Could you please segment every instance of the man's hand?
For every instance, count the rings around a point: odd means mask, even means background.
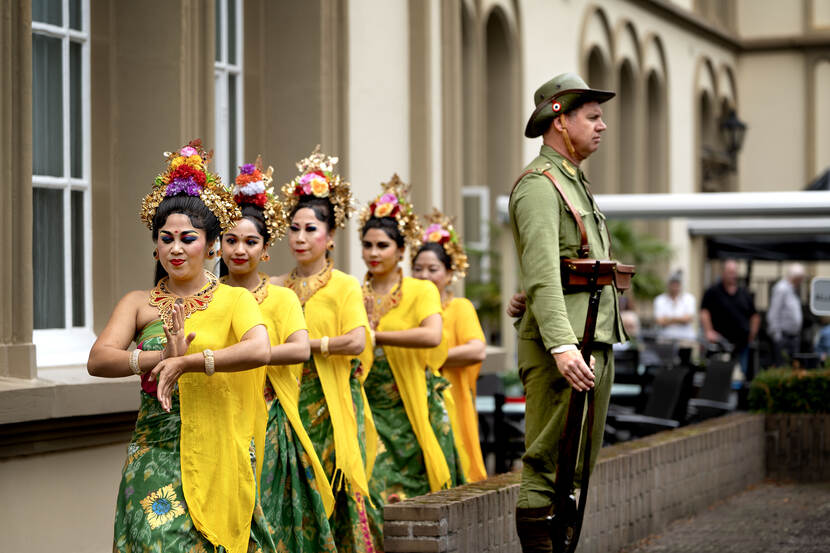
[[[526,309],[526,295],[524,292],[520,292],[513,295],[508,304],[506,312],[509,316],[514,318],[521,317],[524,313]]]
[[[716,343],[720,341],[721,339],[721,335],[716,331],[712,329],[705,331],[706,340],[712,343]]]
[[[577,350],[568,350],[568,351],[553,354],[557,367],[560,372],[574,389],[578,391],[586,391],[594,387],[594,377],[593,368],[596,360],[591,356],[591,369],[586,365],[582,358],[582,354]]]

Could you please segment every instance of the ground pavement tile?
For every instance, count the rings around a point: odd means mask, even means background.
[[[621,553],[830,553],[830,482],[805,484],[780,482],[767,480],[715,504],[693,517],[676,521],[660,532],[623,549]]]

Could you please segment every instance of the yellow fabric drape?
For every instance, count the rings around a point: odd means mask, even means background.
[[[294,371],[288,366],[267,366],[267,374],[277,397],[293,429],[309,458],[312,467],[327,516],[331,515],[334,509],[334,497],[326,475],[312,442],[301,420],[298,407],[299,383]],[[272,346],[282,344],[295,332],[306,329],[306,324],[300,303],[296,295],[288,289],[269,284],[267,296],[260,305],[269,333]]]
[[[434,370],[441,366],[446,359],[447,349],[447,341],[443,339],[441,344],[435,348],[404,348],[384,345],[383,349],[389,363],[409,419],[416,437],[423,453],[431,491],[436,491],[452,485],[449,467],[430,423],[428,408],[425,370]],[[442,311],[439,291],[432,282],[405,277],[401,284],[401,300],[399,305],[389,311],[380,319],[377,331],[393,331],[415,328],[427,317]]]
[[[216,546],[224,546],[229,553],[243,553],[247,551],[256,496],[255,474],[251,467],[249,449],[255,435],[263,435],[266,422],[259,404],[264,404],[263,389],[265,367],[241,372],[217,372],[211,376],[200,373],[186,373],[178,380],[181,416],[181,462],[182,486],[190,515],[197,530]],[[219,284],[208,307],[204,310],[195,312],[185,321],[184,332],[197,334],[186,353],[201,353],[204,349],[219,350],[238,343],[247,331],[264,323],[257,301],[247,290]],[[263,453],[260,443],[256,455],[259,462]]]
[[[343,355],[324,356],[320,354],[314,354],[314,361],[329,411],[335,443],[335,472],[331,482],[334,489],[339,489],[347,483],[354,490],[369,498],[368,475],[377,452],[377,436],[365,394],[363,394],[366,415],[365,426],[367,460],[365,466],[360,450],[357,421],[351,394],[350,382],[352,357]],[[310,339],[319,339],[325,336],[334,337],[343,335],[357,328],[364,327],[368,339],[369,327],[360,286],[355,278],[337,270],[332,270],[330,281],[306,301],[305,312]],[[363,372],[360,376],[363,380],[371,366],[371,347],[368,343],[360,356]]]
[[[442,369],[442,375],[452,384],[444,396],[448,394],[453,398],[447,405],[456,445],[464,474],[469,483],[485,479],[487,476],[480,445],[478,426],[478,416],[475,408],[476,384],[481,368],[481,362],[463,367],[448,367]],[[474,340],[486,341],[475,308],[471,302],[465,298],[453,298],[444,311],[444,335],[448,342],[449,349],[462,345]]]

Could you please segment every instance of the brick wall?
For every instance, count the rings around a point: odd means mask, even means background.
[[[603,449],[592,479],[579,553],[587,553],[615,551],[660,529],[673,520],[689,515],[762,479],[765,473],[764,458],[764,415],[736,414]],[[385,528],[384,546],[387,552],[484,553],[521,553],[515,530],[514,511],[520,476],[514,473],[492,477],[485,481],[410,499],[384,508]]]
[[[830,414],[767,414],[766,419],[767,442],[766,451],[767,475],[772,478],[781,479],[789,479],[805,482],[830,481]]]

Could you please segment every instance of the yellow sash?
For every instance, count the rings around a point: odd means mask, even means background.
[[[224,546],[229,553],[246,553],[250,538],[250,528],[256,497],[255,475],[250,462],[250,444],[255,435],[264,434],[265,421],[257,402],[264,404],[263,390],[264,368],[238,372],[217,372],[211,376],[200,373],[185,373],[178,381],[181,415],[181,461],[182,485],[190,516],[196,529],[216,546]],[[219,350],[237,343],[247,331],[264,322],[255,298],[247,290],[219,284],[206,310],[193,312],[185,322],[184,333],[195,332],[196,336],[186,353],[200,353],[206,349]],[[259,461],[263,452],[258,448],[256,456]]]
[[[293,429],[309,458],[326,512],[327,516],[331,516],[334,508],[334,497],[327,476],[300,417],[298,406],[299,392],[299,382],[293,370],[287,366],[267,366],[267,374],[277,397]],[[304,330],[305,326],[299,301],[294,293],[284,288],[269,284],[267,296],[260,305],[267,324],[272,345],[278,345],[284,343],[290,335],[299,330]]]
[[[331,484],[335,491],[345,487],[346,483],[355,491],[369,499],[368,477],[377,452],[377,434],[364,392],[366,466],[361,456],[357,422],[350,387],[351,366],[352,358],[344,355],[333,355],[326,357],[321,354],[314,354],[314,361],[330,415],[335,445],[335,469]],[[365,327],[368,341],[369,329],[360,287],[356,279],[337,270],[332,270],[330,280],[307,300],[304,309],[311,339],[319,339],[325,336],[334,337],[343,335],[360,326]],[[360,357],[364,378],[371,365],[371,347],[368,343]]]
[[[436,491],[452,485],[449,467],[430,423],[428,409],[425,370],[434,370],[442,365],[447,356],[447,340],[442,340],[441,344],[435,348],[404,348],[384,345],[383,350],[388,360],[406,411],[416,437],[423,453],[431,491]],[[433,283],[406,277],[401,282],[401,303],[392,309],[381,318],[378,325],[378,331],[390,331],[410,329],[418,326],[428,316],[441,312],[440,294]]]
[[[479,440],[477,412],[475,408],[475,391],[476,383],[482,363],[475,363],[464,367],[442,368],[442,376],[450,382],[451,386],[445,393],[445,397],[450,396],[452,401],[447,401],[447,408],[449,413],[459,460],[465,477],[468,482],[480,481],[487,477]],[[471,339],[486,342],[474,305],[467,298],[453,298],[444,310],[444,336],[448,341],[448,349],[468,343]]]

